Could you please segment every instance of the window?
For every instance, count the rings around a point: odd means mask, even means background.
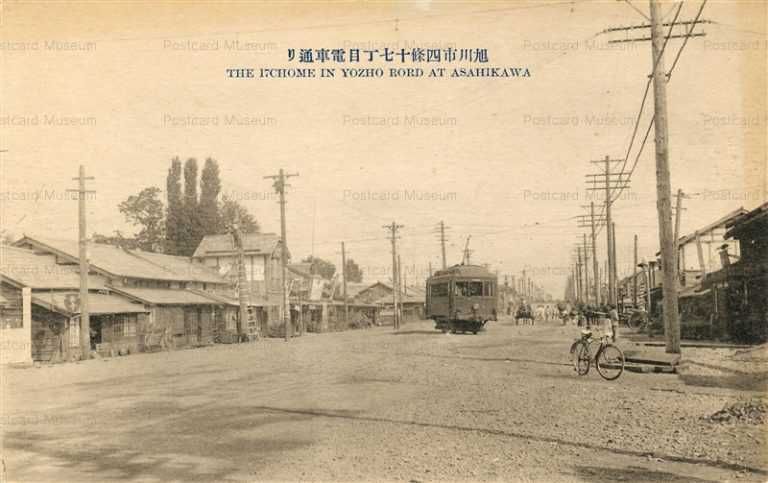
[[[483,290],[483,283],[479,281],[462,281],[455,283],[455,295],[465,297],[482,296]]]
[[[495,284],[492,282],[488,281],[483,283],[483,296],[491,297],[495,296]]]
[[[439,283],[437,284],[432,284],[430,291],[431,296],[436,297],[444,297],[448,295],[448,283]]]

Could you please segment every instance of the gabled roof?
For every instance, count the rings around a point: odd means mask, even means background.
[[[188,258],[147,252],[140,250],[129,250],[107,244],[89,242],[88,247],[88,256],[92,269],[112,275],[123,277],[167,281],[217,283],[228,283],[225,279],[210,269],[194,262]],[[46,239],[25,235],[22,239],[16,242],[15,246],[31,246],[37,251],[46,252],[74,263],[79,261],[79,248],[78,241]]]
[[[222,305],[223,301],[198,291],[182,289],[130,288],[124,287],[109,287],[109,289],[117,293],[139,302],[151,305]]]
[[[31,250],[5,245],[0,245],[0,275],[19,286],[29,287],[33,289],[79,289],[80,280],[78,271],[73,265],[58,264],[54,256],[45,254],[37,254]],[[98,278],[89,277],[89,289],[102,289],[104,286]]]
[[[141,304],[133,303],[123,297],[109,294],[88,293],[88,310],[91,315],[128,313],[144,313],[148,311]],[[75,301],[79,300],[79,292],[60,292],[44,293],[36,293],[31,299],[35,304],[56,312],[68,315],[80,314],[79,304]]]
[[[727,214],[715,221],[701,228],[694,231],[694,232],[682,237],[678,241],[678,246],[682,246],[695,240],[697,233],[700,234],[705,233],[717,228],[721,227],[725,228],[730,223],[734,220],[748,213],[749,212],[742,207],[741,207]]]
[[[193,258],[201,258],[207,256],[215,256],[230,255],[235,253],[235,247],[234,240],[231,234],[218,234],[216,235],[207,235],[203,238],[195,251]],[[243,247],[246,254],[261,254],[267,256],[273,255],[280,242],[280,238],[277,234],[271,233],[248,233],[243,235]]]
[[[733,238],[736,232],[744,229],[748,226],[760,221],[761,219],[765,224],[768,217],[768,201],[753,210],[739,216],[728,222],[727,226],[728,230],[725,235],[725,238]]]

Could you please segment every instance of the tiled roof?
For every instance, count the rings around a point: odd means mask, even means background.
[[[89,293],[88,298],[88,310],[90,315],[128,313],[143,313],[148,311],[140,304],[131,302],[123,297],[116,295]],[[42,292],[35,294],[32,298],[34,303],[60,313],[69,314],[77,314],[81,311],[78,303],[79,297],[79,292],[54,292],[48,293]]]
[[[166,289],[144,288],[110,287],[110,290],[141,302],[153,305],[221,305],[223,302],[215,298],[202,294],[202,292],[183,289]]]
[[[234,241],[232,235],[228,234],[220,234],[216,235],[208,235],[204,237],[198,246],[193,256],[194,258],[198,258],[206,256],[225,255],[234,253],[235,249]],[[267,255],[272,255],[280,242],[280,238],[277,234],[271,233],[249,233],[243,235],[243,247],[245,252],[250,253],[261,253]]]
[[[95,268],[118,276],[156,280],[175,281],[191,281],[213,283],[226,283],[225,279],[206,267],[200,265],[188,258],[154,253],[137,250],[129,250],[107,244],[97,243],[88,243],[88,256],[90,264]],[[15,244],[23,246],[30,245],[36,249],[65,256],[74,261],[78,260],[79,251],[78,242],[70,240],[55,240],[26,236]]]
[[[35,289],[78,289],[80,283],[78,269],[73,265],[65,265],[57,263],[54,256],[45,254],[37,254],[30,250],[4,245],[0,245],[0,274],[21,285]],[[89,288],[94,289],[103,288],[103,284],[95,277],[89,277]]]

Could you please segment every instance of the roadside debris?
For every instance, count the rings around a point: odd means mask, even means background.
[[[766,423],[766,414],[768,411],[768,405],[761,399],[754,398],[749,400],[744,400],[725,406],[724,408],[709,416],[704,418],[708,421],[714,423],[742,423],[754,425],[761,425]]]

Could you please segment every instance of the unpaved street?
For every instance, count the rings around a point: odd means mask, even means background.
[[[568,347],[577,329],[552,325],[516,327],[509,321],[500,321],[478,335],[444,335],[433,330],[430,322],[408,323],[396,335],[390,327],[300,337],[287,343],[277,338],[248,344],[139,355],[38,368],[5,369],[3,476],[10,481],[320,480],[689,481],[765,481],[768,475],[764,429],[753,425],[711,423],[702,419],[738,399],[757,395],[749,392],[685,384],[674,375],[626,373],[615,382],[604,381],[593,371],[579,379],[568,363]]]

